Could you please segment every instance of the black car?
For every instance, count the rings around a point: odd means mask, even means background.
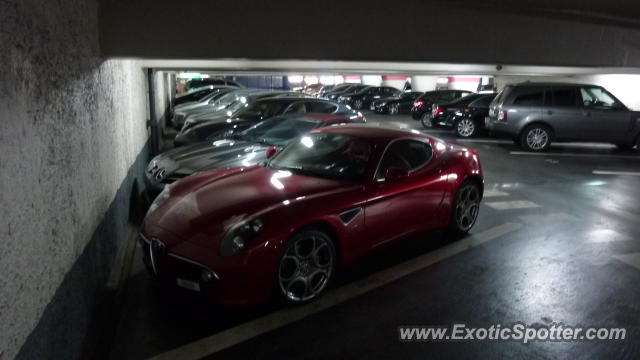
[[[206,86],[204,87],[195,88],[183,94],[177,96],[173,101],[173,106],[175,106],[186,103],[192,102],[196,102],[200,100],[215,91],[216,86]]]
[[[457,136],[467,138],[473,137],[486,130],[485,124],[485,120],[489,115],[489,106],[497,94],[484,94],[472,102],[465,108],[460,111],[455,113],[450,121],[451,125],[454,129]]]
[[[219,78],[198,78],[196,79],[192,79],[186,82],[186,86],[185,86],[187,90],[208,86],[230,86],[238,88],[244,88],[244,86],[236,81]]]
[[[219,138],[237,133],[263,120],[276,116],[286,114],[299,114],[310,113],[331,114],[351,118],[355,121],[365,122],[365,117],[346,106],[325,100],[312,98],[283,98],[273,97],[258,100],[251,102],[232,113],[220,114],[218,118],[187,127],[180,131],[174,140],[175,146],[180,146]]]
[[[375,100],[371,103],[370,109],[378,113],[383,114],[387,113],[391,115],[402,114],[409,113],[414,102],[418,98],[424,93],[422,92],[404,92],[398,96],[394,96]]]
[[[361,122],[361,120],[347,116],[332,114],[291,114],[275,117],[261,122],[244,131],[223,139],[195,144],[174,149],[161,154],[152,159],[146,170],[146,178],[148,193],[151,198],[157,195],[165,185],[199,171],[254,165],[266,159],[266,150],[271,146],[280,147],[301,135],[316,128],[344,123]]]
[[[459,90],[437,90],[426,92],[415,101],[412,106],[411,111],[412,118],[415,120],[423,120],[427,125],[430,119],[432,107],[433,103],[441,103],[450,102],[473,93],[469,91]]]
[[[336,100],[342,95],[348,93],[353,93],[369,87],[370,86],[358,84],[351,84],[349,85],[341,88],[337,90],[335,89],[325,94],[324,97],[331,100]]]
[[[327,97],[328,94],[332,92],[337,92],[345,90],[346,88],[354,85],[355,84],[346,83],[342,83],[340,84],[332,85],[322,88],[319,94],[320,97]]]
[[[441,103],[434,103],[432,106],[432,110],[431,117],[428,124],[422,124],[426,127],[439,127],[452,128],[451,119],[455,113],[460,111],[467,107],[472,102],[482,96],[481,94],[471,94],[451,102]]]
[[[347,104],[355,109],[359,110],[369,106],[371,102],[382,97],[397,96],[401,94],[401,90],[392,87],[384,86],[370,86],[358,90],[354,92],[345,93],[338,97],[338,101],[341,103]]]

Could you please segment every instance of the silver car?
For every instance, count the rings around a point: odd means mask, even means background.
[[[624,149],[631,149],[640,144],[640,112],[631,111],[613,95],[601,86],[563,83],[539,83],[527,82],[519,84],[506,86],[491,103],[486,121],[487,128],[492,132],[505,133],[513,136],[515,142],[530,151],[546,151],[553,141],[576,141],[613,143]]]

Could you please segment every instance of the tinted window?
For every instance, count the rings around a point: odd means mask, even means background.
[[[565,107],[575,107],[577,98],[575,88],[571,87],[552,87],[549,91],[551,99],[552,106]]]
[[[333,113],[337,110],[337,106],[334,104],[322,102],[307,102],[307,112],[329,113]]]
[[[544,101],[544,87],[520,87],[513,101],[513,105],[530,106],[542,106]]]
[[[321,124],[315,120],[302,118],[298,119],[284,118],[278,117],[269,119],[259,123],[240,133],[240,137],[244,137],[255,140],[260,140],[272,145],[284,145],[289,141],[310,131]]]
[[[469,104],[470,107],[483,108],[488,108],[494,97],[493,95],[489,96],[482,96],[479,98],[473,101]]]
[[[426,164],[430,159],[432,154],[432,150],[430,146],[423,142],[415,140],[401,140],[393,143],[387,148],[379,167],[376,177],[379,180],[384,179],[386,173],[388,169],[395,167],[409,171],[417,169]]]

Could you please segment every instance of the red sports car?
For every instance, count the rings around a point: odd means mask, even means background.
[[[301,303],[315,298],[324,291],[337,270],[381,246],[418,232],[447,228],[456,233],[464,233],[470,230],[476,221],[483,192],[483,175],[477,152],[416,132],[362,125],[342,125],[316,130],[291,143],[262,165],[210,171],[193,175],[167,186],[152,205],[143,224],[141,234],[145,262],[152,274],[160,279],[206,295],[216,304],[239,305],[260,303],[277,296],[290,303]]]

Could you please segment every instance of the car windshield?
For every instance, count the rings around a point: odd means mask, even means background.
[[[237,137],[249,140],[257,141],[271,145],[279,146],[287,144],[291,140],[304,134],[316,128],[320,123],[312,119],[298,118],[297,119],[277,117],[266,120],[259,123],[240,133]]]
[[[288,106],[292,101],[277,101],[270,100],[266,101],[257,101],[251,104],[246,107],[240,107],[237,115],[244,114],[260,114],[265,117],[271,117],[279,114],[283,112],[286,106]]]
[[[306,135],[291,144],[269,161],[268,166],[276,169],[289,171],[306,175],[336,179],[356,180],[364,177],[371,154],[371,148],[370,144],[362,140],[348,135],[331,133],[316,133]]]

